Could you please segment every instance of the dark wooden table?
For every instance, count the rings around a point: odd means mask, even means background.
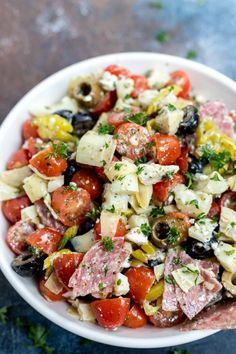
[[[42,79],[62,68],[80,60],[101,54],[125,51],[148,51],[168,53],[185,57],[188,51],[195,50],[197,55],[197,60],[210,66],[224,73],[236,80],[236,47],[235,43],[236,33],[236,0],[219,1],[213,0],[163,0],[164,5],[162,9],[150,6],[151,1],[141,0],[30,0],[0,0],[0,122],[4,119],[7,113],[20,97]],[[38,314],[19,297],[0,273],[0,307],[5,305],[12,306],[7,325],[0,324],[0,354],[24,354],[41,353],[36,349],[29,346],[30,342],[24,330],[15,326],[15,316],[24,316],[36,323],[41,323],[49,329],[49,342],[56,348],[55,352],[59,354],[65,353],[69,354],[98,353],[110,354],[120,352],[127,353],[167,353],[170,349],[150,350],[128,350],[92,343],[88,343],[52,324]],[[193,354],[235,353],[235,331],[225,331],[201,341],[180,347],[187,349]],[[169,41],[162,43],[156,40],[156,34],[162,31],[167,32],[169,36]]]

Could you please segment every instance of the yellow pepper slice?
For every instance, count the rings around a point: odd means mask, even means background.
[[[63,249],[59,251],[57,251],[53,253],[44,260],[43,269],[43,270],[47,269],[51,267],[54,259],[55,257],[55,256],[59,255],[72,253],[72,251],[68,249]]]
[[[156,248],[151,242],[147,242],[149,243],[141,246],[142,250],[148,254],[155,254],[156,250]]]
[[[162,296],[164,289],[164,281],[162,280],[158,282],[158,283],[153,286],[152,287],[146,297],[146,300],[151,302],[157,299],[161,296]]]
[[[52,114],[45,116],[41,116],[34,118],[33,122],[38,128],[38,133],[40,137],[41,138],[45,140],[49,139],[51,140],[58,139],[66,142],[73,141],[75,140],[75,136],[74,138],[70,133],[74,130],[71,124],[64,118],[63,118],[56,114]]]
[[[147,263],[148,262],[148,258],[147,256],[142,250],[138,249],[134,251],[131,254],[133,257],[140,261],[144,263]]]
[[[131,261],[131,265],[132,267],[136,267],[144,265],[142,262],[136,259],[135,259]]]

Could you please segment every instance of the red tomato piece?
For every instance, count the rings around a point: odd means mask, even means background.
[[[28,153],[30,157],[30,158],[38,152],[42,146],[42,141],[41,143],[40,139],[31,137],[27,140],[27,147]]]
[[[151,138],[147,129],[146,128],[134,123],[124,123],[117,128],[114,133],[118,135],[117,141],[117,145],[116,149],[118,153],[131,159],[135,160],[145,156],[149,150],[148,143],[151,143]]]
[[[130,113],[128,112],[117,112],[113,111],[109,113],[108,118],[108,122],[109,124],[114,126],[117,127],[122,124],[128,121],[125,118],[131,114],[134,114],[140,112],[140,108],[135,106],[133,106]]]
[[[26,196],[22,196],[24,197],[21,197],[5,201],[2,204],[2,209],[5,216],[11,223],[15,223],[21,219],[21,210],[29,206],[30,206],[31,203],[28,197]]]
[[[40,292],[44,298],[48,301],[53,302],[60,301],[64,299],[63,295],[64,291],[63,289],[59,294],[56,294],[51,291],[45,286],[46,280],[42,279],[41,279],[39,283],[39,288]]]
[[[174,164],[181,154],[181,148],[180,143],[177,137],[176,136],[168,135],[155,135],[154,138],[153,137],[156,147],[156,158],[158,162],[162,165],[169,165]]]
[[[104,112],[106,112],[110,111],[113,107],[116,101],[117,96],[116,95],[116,91],[111,91],[105,94],[105,95],[92,110],[91,113],[96,116],[98,117],[99,116]]]
[[[125,77],[130,77],[131,73],[129,70],[118,65],[108,65],[110,66],[106,67],[104,71],[108,71],[109,72],[113,75],[120,77],[122,76]]]
[[[155,280],[155,276],[152,270],[146,267],[142,266],[135,268],[130,268],[125,274],[128,278],[129,283],[130,287],[130,293],[131,297],[134,301],[140,303],[138,304],[142,305],[145,298],[153,284]]]
[[[217,202],[213,201],[211,205],[211,207],[209,211],[207,216],[210,218],[214,218],[215,216],[219,216],[220,214],[221,207],[220,206]]]
[[[32,246],[46,254],[49,255],[58,250],[58,244],[62,236],[59,232],[54,229],[46,227],[43,228],[38,230],[33,233],[28,237],[27,238],[27,243]]]
[[[15,225],[11,226],[8,231],[6,240],[8,245],[13,252],[17,254],[21,254],[22,253],[26,250],[27,246],[26,240],[35,230],[35,225],[29,222],[26,222],[18,221]]]
[[[172,85],[177,85],[183,90],[177,95],[178,97],[187,98],[188,95],[190,91],[191,87],[190,81],[188,76],[186,72],[179,70],[171,73],[171,78],[169,84]]]
[[[148,89],[149,88],[148,83],[148,81],[146,77],[142,75],[131,75],[131,77],[130,77],[134,82],[134,89],[131,94],[131,95],[133,98],[137,98],[141,92],[142,92]]]
[[[82,188],[78,188],[76,191],[68,189],[68,187],[61,187],[53,192],[52,197],[52,206],[59,214],[59,219],[64,225],[69,226],[80,225],[85,219],[86,214],[91,210],[91,199],[90,195],[86,190]]]
[[[123,237],[127,232],[126,226],[121,219],[120,219],[118,223],[116,232],[114,236],[115,237]],[[101,238],[101,224],[99,220],[95,223],[94,231],[95,229],[95,238],[96,240],[100,240]]]
[[[140,307],[138,304],[134,304],[129,311],[125,320],[124,325],[125,326],[131,328],[139,328],[145,326],[147,322],[147,317],[144,312]]]
[[[169,192],[178,184],[186,182],[184,176],[180,173],[176,173],[171,180],[164,180],[153,185],[153,197],[159,201],[164,202],[168,199],[169,195]]]
[[[30,164],[37,169],[40,173],[45,175],[49,177],[54,177],[59,176],[65,171],[67,167],[67,163],[66,159],[54,154],[54,150],[53,146],[50,146],[45,149],[39,152],[30,159]]]
[[[159,309],[157,313],[157,314],[154,315],[149,317],[150,322],[156,327],[161,328],[169,328],[175,326],[180,323],[185,319],[185,317],[182,311],[183,310],[176,311],[178,312],[164,311],[163,309]]]
[[[95,170],[99,177],[106,181],[107,181],[107,178],[104,172],[104,167],[95,167]],[[118,162],[119,160],[115,155],[114,157],[113,155],[112,162]]]
[[[33,122],[31,118],[30,118],[26,120],[23,125],[22,132],[23,138],[26,140],[32,137],[35,138],[39,137],[38,136],[37,127],[33,125]]]
[[[112,298],[114,299],[110,299],[98,300],[91,303],[91,307],[94,314],[100,326],[110,329],[114,329],[123,325],[124,322],[126,317],[129,310],[130,303],[130,299],[128,298]]]
[[[220,203],[220,207],[224,206],[232,209],[236,211],[236,192],[232,192],[228,191],[230,192],[225,192],[221,197],[219,203]]]
[[[29,159],[28,152],[24,149],[19,149],[12,155],[8,163],[7,164],[7,169],[9,170],[22,167],[28,165],[29,161]]]
[[[71,289],[68,287],[69,281],[71,277],[81,262],[83,258],[83,253],[70,253],[68,254],[61,254],[54,258],[53,263],[54,270],[58,280],[67,290]]]
[[[102,184],[100,180],[96,175],[91,169],[82,168],[72,176],[72,182],[76,183],[78,187],[84,188],[90,195],[92,200],[93,200],[97,198],[101,195],[102,191]]]
[[[181,172],[184,173],[186,173],[188,169],[188,148],[186,147],[182,147],[181,150],[181,154],[179,158],[177,158],[176,163],[179,167]]]

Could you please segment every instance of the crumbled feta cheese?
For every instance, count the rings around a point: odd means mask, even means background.
[[[220,218],[220,222],[219,223],[220,227],[219,231],[225,235],[229,238],[235,241],[236,241],[236,212],[232,209],[226,207],[222,207],[221,210]]]
[[[183,118],[184,114],[182,110],[176,108],[175,110],[170,110],[167,105],[160,110],[160,111],[155,119],[158,131],[163,134],[168,134],[172,135],[176,134],[180,124],[183,120]]]
[[[144,235],[140,228],[141,227],[134,227],[136,228],[132,228],[125,236],[125,239],[132,242],[136,243],[138,245],[143,245],[148,243],[148,239],[147,236]]]
[[[167,84],[170,80],[170,76],[168,72],[160,68],[161,69],[155,69],[151,71],[149,76],[148,77],[148,84],[150,87],[157,88],[161,88]]]
[[[118,81],[118,77],[112,74],[108,71],[104,71],[103,75],[102,76],[99,81],[102,87],[107,91],[111,91],[115,90],[117,81]]]
[[[21,210],[21,220],[24,221],[30,221],[37,225],[41,223],[40,222],[36,209],[34,205],[27,207]]]
[[[216,248],[215,247],[214,253],[216,257],[224,269],[228,271],[233,273],[236,272],[236,248],[226,243],[222,242],[220,242]]]
[[[213,230],[216,228],[217,224],[212,220],[208,218],[204,218],[196,222],[195,223],[195,224],[189,228],[189,236],[197,240],[202,242],[206,242],[210,240],[211,239]]]
[[[128,223],[131,229],[132,228],[139,227],[143,224],[149,224],[148,218],[145,214],[135,215],[135,214],[133,215],[129,218]]]
[[[124,78],[117,81],[116,86],[117,94],[118,98],[123,99],[128,95],[130,95],[134,88],[134,81],[132,79],[128,78]]]
[[[166,166],[153,163],[148,163],[150,164],[139,164],[139,171],[140,171],[138,175],[140,182],[144,184],[145,185],[151,185],[161,181],[163,177],[167,174],[174,174],[179,171],[179,167],[175,165],[172,165]]]
[[[138,97],[138,100],[143,108],[147,108],[152,102],[155,98],[159,96],[159,91],[155,90],[146,90],[142,92],[141,92]]]
[[[203,282],[203,279],[200,274],[200,269],[196,266],[193,264],[187,264],[187,265],[180,268],[172,272],[172,274],[175,280],[178,285],[183,291],[187,293],[191,288]]]
[[[103,194],[103,198],[104,202],[103,201],[102,208],[105,209],[109,209],[113,207],[113,205],[116,211],[125,212],[128,210],[128,206],[129,196],[126,194],[121,194],[113,193],[112,190],[112,184],[108,183],[104,185],[105,186]]]
[[[227,182],[218,172],[214,171],[209,176],[201,174],[197,174],[196,177],[196,181],[194,185],[194,189],[196,190],[203,191],[210,194],[216,195],[221,194],[227,190],[228,188],[228,184]]]
[[[123,194],[134,194],[138,192],[139,191],[138,180],[137,175],[133,174],[129,174],[120,179],[118,179],[113,182],[112,183],[111,191],[112,193]]]
[[[129,285],[128,278],[124,275],[122,273],[118,273],[116,276],[115,280],[114,289],[114,294],[115,296],[119,296],[126,295],[129,291]]]

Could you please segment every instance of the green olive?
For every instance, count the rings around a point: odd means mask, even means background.
[[[187,240],[188,234],[188,229],[189,225],[188,222],[188,218],[184,214],[180,213],[169,213],[168,215],[162,216],[157,219],[153,225],[151,239],[154,244],[159,247],[166,249],[170,247],[176,246],[182,243]]]
[[[229,291],[235,298],[236,296],[236,273],[231,273],[227,271],[224,271],[222,275],[222,283],[225,289]]]
[[[104,95],[104,93],[101,88],[97,80],[92,76],[81,76],[71,81],[68,91],[69,95],[77,100],[79,104],[85,107],[86,108],[91,108],[95,106],[101,99]]]

